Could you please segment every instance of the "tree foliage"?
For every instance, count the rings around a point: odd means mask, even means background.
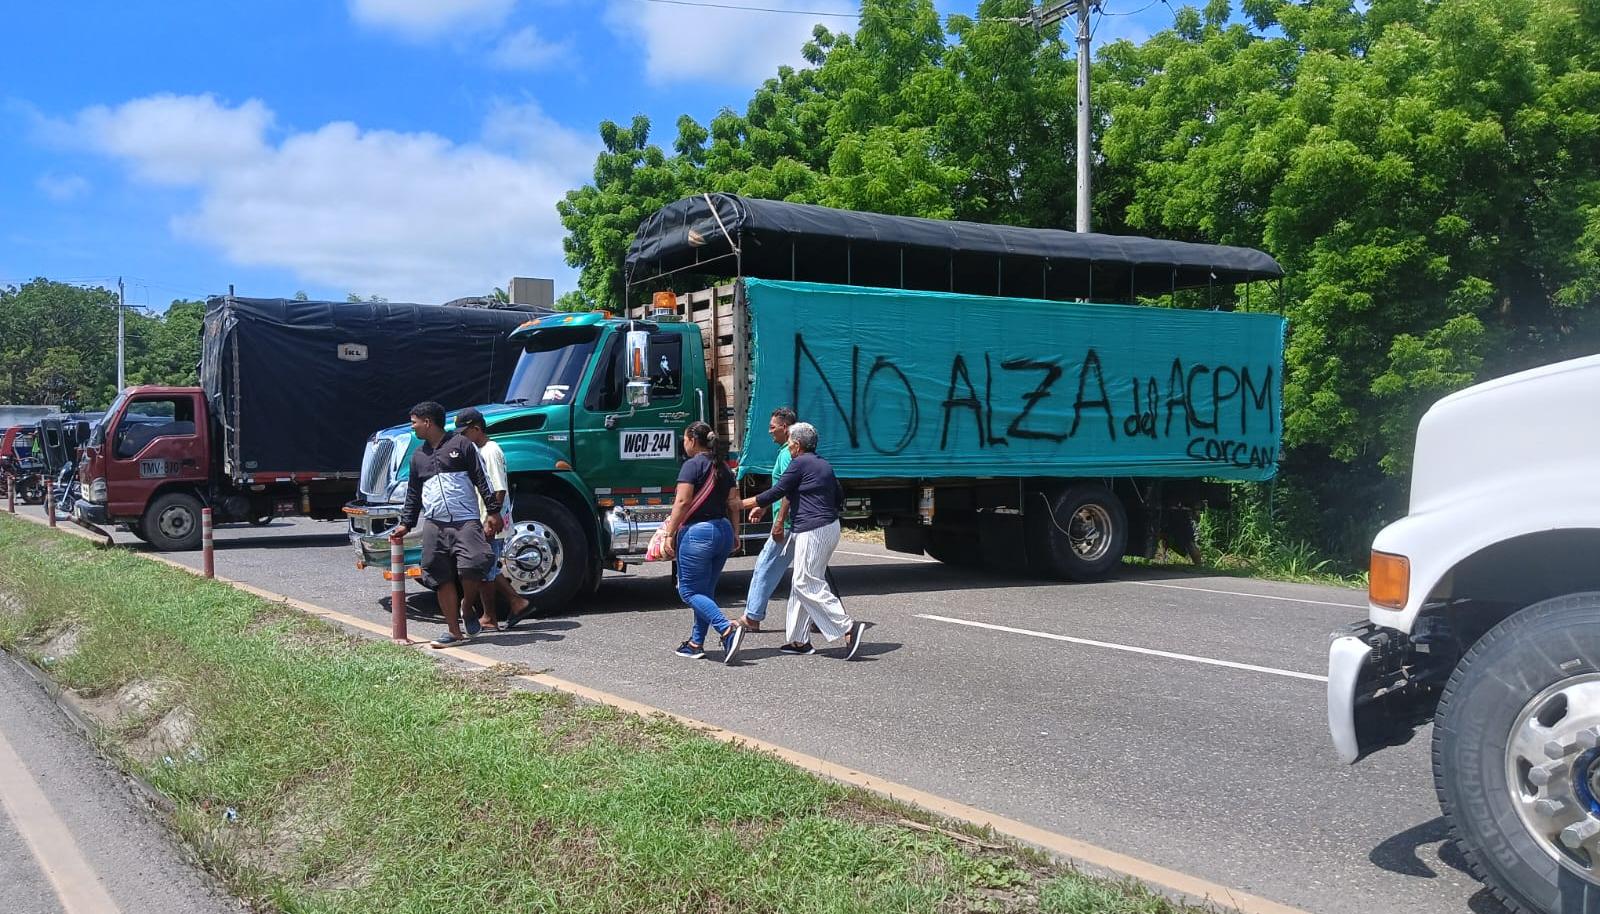
[[[1417,419],[1442,394],[1478,380],[1598,349],[1600,294],[1600,3],[1595,0],[1244,0],[1240,9],[1214,0],[1176,11],[1173,27],[1140,43],[1121,41],[1102,48],[1094,72],[1096,230],[1259,247],[1279,258],[1289,275],[1280,300],[1291,322],[1285,381],[1286,477],[1313,526],[1327,514],[1356,517],[1362,549],[1372,512],[1396,513]],[[928,0],[865,0],[854,35],[816,28],[802,69],[779,68],[739,113],[727,108],[705,126],[683,116],[669,149],[651,143],[651,123],[639,116],[626,128],[606,121],[593,182],[570,193],[560,207],[569,262],[580,268],[583,297],[598,303],[617,300],[622,256],[639,222],[659,206],[690,193],[721,191],[874,211],[1036,226],[1069,227],[1074,199],[1075,62],[1057,34],[1003,21],[1026,14],[1026,0],[984,0],[976,17],[939,18]]]
[[[87,288],[39,279],[20,286],[0,287],[0,402],[55,405],[88,410],[104,408],[116,395],[116,293],[103,288]],[[204,302],[175,300],[164,313],[151,315],[130,308],[125,313],[125,376],[128,384],[194,385],[199,361]]]

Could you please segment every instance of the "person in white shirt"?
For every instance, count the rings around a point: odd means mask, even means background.
[[[478,448],[489,488],[501,499],[501,511],[491,524],[487,507],[480,496],[479,508],[485,530],[492,531],[493,564],[484,579],[485,586],[479,590],[479,618],[467,617],[466,622],[469,635],[483,629],[500,630],[514,627],[534,614],[530,601],[515,591],[501,569],[501,559],[513,522],[507,469],[503,450],[487,435],[485,419],[479,410],[470,407],[460,411],[456,417],[456,429]],[[497,595],[505,598],[512,612],[503,627],[499,622],[496,610]]]

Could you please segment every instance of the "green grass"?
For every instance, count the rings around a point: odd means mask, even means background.
[[[293,912],[792,912],[1017,912],[1161,914],[1191,911],[1139,887],[1091,879],[1024,849],[979,850],[949,836],[905,828],[900,819],[934,820],[877,797],[821,780],[768,756],[715,741],[661,718],[645,719],[548,693],[514,690],[493,676],[458,674],[413,650],[358,638],[231,588],[11,519],[0,517],[0,591],[21,601],[0,600],[0,646],[32,656],[92,704],[105,705],[128,682],[158,682],[165,686],[155,707],[110,722],[103,744],[173,801],[177,829],[240,896],[264,908]],[[193,717],[193,745],[151,751],[150,727],[175,708]],[[67,657],[51,658],[44,645],[71,629],[79,648]]]

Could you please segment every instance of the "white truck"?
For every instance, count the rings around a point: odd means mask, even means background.
[[[1600,356],[1588,356],[1489,381],[1445,397],[1429,410],[1418,427],[1408,516],[1380,531],[1372,545],[1368,621],[1336,636],[1330,647],[1327,716],[1339,758],[1349,763],[1376,749],[1404,741],[1432,718],[1432,755],[1437,795],[1451,831],[1473,869],[1511,910],[1533,914],[1600,913],[1600,404]]]

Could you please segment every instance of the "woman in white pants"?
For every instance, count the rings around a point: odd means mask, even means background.
[[[743,502],[744,509],[765,508],[780,499],[788,499],[792,521],[790,548],[794,550],[792,583],[788,602],[786,630],[788,641],[779,651],[799,655],[814,653],[807,632],[808,620],[827,641],[844,639],[847,659],[853,659],[860,650],[865,623],[851,619],[825,580],[827,566],[840,538],[840,516],[844,494],[830,464],[816,453],[818,438],[816,427],[801,421],[790,426],[788,444],[794,460],[769,490]]]

